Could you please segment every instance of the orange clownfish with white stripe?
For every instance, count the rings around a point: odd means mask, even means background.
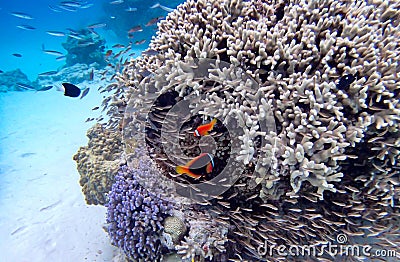
[[[175,171],[179,174],[185,174],[195,179],[199,179],[199,178],[208,174],[212,172],[214,166],[214,162],[213,157],[211,154],[207,153],[203,153],[193,159],[183,166],[177,166]]]
[[[199,137],[197,136],[201,136],[208,135],[211,130],[213,129],[215,124],[216,124],[217,120],[215,117],[211,122],[203,125],[200,125],[194,132],[194,136]]]

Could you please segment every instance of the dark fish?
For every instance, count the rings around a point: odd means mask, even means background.
[[[80,95],[81,91],[78,87],[72,84],[68,83],[62,83],[62,85],[64,89],[64,94],[65,96],[74,97],[78,97]]]
[[[22,57],[22,55],[18,53],[13,53],[12,55],[16,57]]]
[[[211,173],[214,166],[213,156],[211,154],[207,153],[203,153],[201,154],[190,161],[184,166],[177,166],[175,171],[179,174],[185,174],[195,179],[199,179],[200,177],[205,175]]]
[[[2,70],[0,70],[0,73],[4,73],[4,71]]]
[[[165,18],[162,16],[158,16],[160,17],[156,17],[151,19],[147,22],[145,26],[150,26],[155,24]]]
[[[18,28],[25,30],[35,30],[36,28],[32,26],[28,25],[17,25],[17,29]]]
[[[337,89],[342,90],[347,90],[352,83],[356,80],[356,76],[354,75],[348,74],[350,75],[346,75],[339,79],[339,81],[337,85],[336,86]]]
[[[96,107],[92,108],[93,111],[96,110],[100,109],[99,108],[97,105]]]
[[[94,120],[94,118],[87,118],[85,122],[89,122]]]
[[[81,99],[87,95],[90,89],[91,88],[85,88],[87,89],[83,89],[85,90],[83,91],[81,96],[80,99]]]
[[[42,87],[36,90],[39,91],[47,91],[51,89],[52,89],[53,86],[46,86]]]
[[[13,12],[10,14],[16,17],[29,20],[33,19],[34,18],[30,15],[25,13],[17,12]]]
[[[143,29],[140,25],[136,26],[135,26],[130,29],[129,29],[128,33],[140,32],[144,30]]]

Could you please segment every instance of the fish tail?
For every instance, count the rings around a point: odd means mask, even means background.
[[[217,119],[215,118],[211,121],[212,125],[215,125],[217,121]]]
[[[199,179],[201,176],[202,175],[198,175],[191,172],[187,166],[177,166],[176,168],[176,172],[179,174],[185,174],[195,179]]]

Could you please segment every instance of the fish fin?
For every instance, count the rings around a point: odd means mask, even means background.
[[[177,166],[176,168],[176,172],[179,174],[185,174],[189,172],[189,170],[187,166]]]
[[[215,125],[217,123],[217,119],[215,118],[211,121],[212,125]]]
[[[185,174],[195,179],[199,179],[201,176],[202,175],[197,175],[191,172],[187,166],[177,166],[176,168],[176,172],[179,174]]]
[[[193,173],[189,171],[190,172],[185,174],[188,175],[190,177],[195,178],[193,179],[198,179],[202,176],[200,175],[198,175]]]
[[[211,173],[213,168],[213,166],[211,162],[209,163],[208,163],[206,167],[206,171],[207,173]]]

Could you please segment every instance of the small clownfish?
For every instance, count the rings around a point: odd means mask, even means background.
[[[185,174],[195,179],[199,179],[202,176],[211,173],[213,169],[214,165],[213,157],[211,154],[207,153],[203,153],[201,154],[190,161],[184,166],[177,166],[175,171],[179,174]]]
[[[210,123],[202,125],[198,127],[197,128],[194,132],[194,136],[199,137],[197,136],[201,136],[208,135],[209,133],[213,128],[217,121],[217,120],[215,117]]]

